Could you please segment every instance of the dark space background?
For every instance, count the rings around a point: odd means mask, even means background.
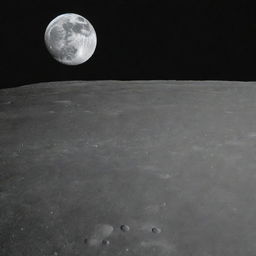
[[[31,1],[9,1],[1,11],[2,56],[2,80],[1,87],[12,87],[32,83],[48,81],[77,80],[150,80],[154,79],[187,80],[219,80],[252,81],[256,80],[256,9],[253,5],[254,1],[180,0],[165,1],[155,0],[100,0],[66,1],[54,0],[50,1],[35,0]],[[72,12],[82,15],[90,21],[96,30],[98,41],[96,51],[89,61],[79,66],[66,66],[57,62],[49,55],[44,44],[44,32],[49,22],[59,14]]]

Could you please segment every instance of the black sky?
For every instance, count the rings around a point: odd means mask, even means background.
[[[2,68],[2,74],[3,78],[2,87],[9,87],[45,81],[76,80],[100,80],[104,79],[119,80],[155,79],[190,80],[227,80],[256,81],[255,63],[256,55],[256,9],[252,1],[245,1],[175,0],[171,1],[149,0],[106,0],[62,1],[58,0],[46,1],[35,0],[33,1],[9,1],[2,11],[1,18],[3,51]],[[86,17],[92,24],[96,30],[98,41],[95,53],[89,61],[79,66],[65,66],[52,59],[44,46],[44,31],[49,22],[58,15],[68,12],[74,12]]]

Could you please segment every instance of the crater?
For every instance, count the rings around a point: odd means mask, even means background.
[[[158,234],[161,233],[161,229],[157,227],[153,227],[152,229],[152,233]]]
[[[108,240],[103,240],[102,243],[103,245],[108,246],[110,245],[110,241]]]
[[[127,225],[121,225],[120,228],[123,232],[128,232],[130,229],[131,228]]]

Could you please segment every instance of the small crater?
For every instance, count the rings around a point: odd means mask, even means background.
[[[152,233],[158,234],[161,233],[161,229],[156,227],[153,227],[152,229]]]
[[[130,229],[131,228],[127,225],[121,225],[120,228],[123,232],[128,232]]]
[[[102,243],[103,245],[108,246],[110,245],[110,241],[108,240],[103,240]]]

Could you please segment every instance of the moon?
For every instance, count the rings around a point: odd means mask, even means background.
[[[225,81],[69,81],[41,83],[0,90],[0,256],[38,255],[59,256],[79,255],[102,256],[170,256],[193,255],[201,256],[218,255],[256,255],[255,228],[256,198],[255,148],[256,140],[256,83]]]
[[[72,13],[67,13],[58,16],[49,23],[45,31],[44,39],[47,48],[50,54],[54,59],[63,64],[70,65],[78,65],[83,63],[87,61],[93,54],[96,48],[97,42],[97,38],[95,30],[91,23],[87,19],[80,15]]]

